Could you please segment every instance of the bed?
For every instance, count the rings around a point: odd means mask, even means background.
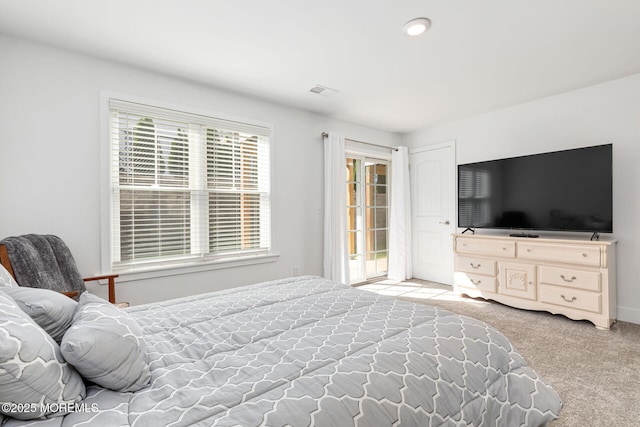
[[[74,402],[40,420],[5,419],[5,425],[58,426],[102,425],[143,426],[286,426],[392,426],[541,426],[558,417],[562,406],[558,394],[531,369],[503,335],[485,323],[431,306],[411,303],[346,286],[318,277],[307,275],[152,304],[131,307],[124,311],[98,303],[96,296],[83,303],[96,312],[114,310],[137,326],[126,329],[132,331],[131,350],[107,339],[98,346],[101,355],[110,358],[139,350],[142,355],[127,369],[134,386],[109,383],[113,376],[97,376],[73,359],[59,361],[69,369],[81,373],[85,391],[74,398],[72,389],[64,398]],[[81,323],[79,308],[60,341],[61,355]]]

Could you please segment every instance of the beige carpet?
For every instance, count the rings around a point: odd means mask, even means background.
[[[360,288],[416,302],[442,307],[454,312],[481,320],[493,326],[507,336],[527,361],[560,395],[563,401],[562,416],[551,425],[557,427],[615,426],[620,427],[640,426],[640,325],[622,322],[615,323],[610,331],[597,330],[590,322],[572,320],[560,315],[516,309],[497,303],[457,296],[451,292],[450,287],[417,280],[398,283],[386,281],[363,285]]]

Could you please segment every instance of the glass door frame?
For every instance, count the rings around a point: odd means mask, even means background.
[[[347,227],[349,262],[351,284],[356,284],[372,279],[386,276],[388,271],[388,245],[389,233],[391,160],[369,155],[351,152],[346,152],[347,165],[346,178],[346,186],[352,185],[354,189],[347,188],[347,198],[346,202],[347,216]],[[366,167],[372,165],[384,165],[386,169],[386,181],[383,185],[376,182],[367,182]],[[385,187],[386,204],[378,205],[375,199],[376,191],[380,187]],[[377,228],[376,216],[381,207],[385,209],[384,228]],[[386,268],[379,272],[378,255],[386,253]],[[382,248],[375,244],[381,230],[386,231]],[[353,176],[349,176],[349,167],[355,164],[348,159],[354,159],[358,166]],[[368,187],[371,187],[373,204],[367,204]],[[374,272],[369,273],[371,260],[375,262]],[[373,215],[374,220],[373,227],[368,227],[372,222],[368,215]]]

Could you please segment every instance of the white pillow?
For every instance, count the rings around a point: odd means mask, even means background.
[[[49,412],[56,407],[72,407],[86,396],[86,391],[82,378],[62,357],[59,346],[51,337],[21,310],[13,299],[0,290],[0,344],[0,402],[9,402],[18,404],[16,408],[26,404],[30,411],[12,411],[4,406],[0,409],[1,413],[22,420],[34,419],[47,415],[62,415],[66,412]]]
[[[78,303],[72,299],[58,292],[46,289],[25,287],[17,287],[3,288],[5,293],[12,297],[21,309],[42,328],[58,343],[60,343],[65,332],[71,325]]]
[[[11,275],[4,267],[1,263],[0,265],[0,288],[11,287],[18,287],[17,283]]]
[[[148,363],[146,345],[142,337],[142,332],[137,322],[124,311],[97,296],[85,292],[81,294],[72,325],[65,334],[61,343],[61,351],[68,363],[72,364],[84,378],[110,390],[127,392],[139,390],[150,383],[150,372]]]

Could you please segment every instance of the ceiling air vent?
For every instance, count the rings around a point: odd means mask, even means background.
[[[320,85],[316,85],[310,89],[310,93],[311,92],[327,97],[330,97],[335,95],[339,93],[339,91],[331,88]]]

